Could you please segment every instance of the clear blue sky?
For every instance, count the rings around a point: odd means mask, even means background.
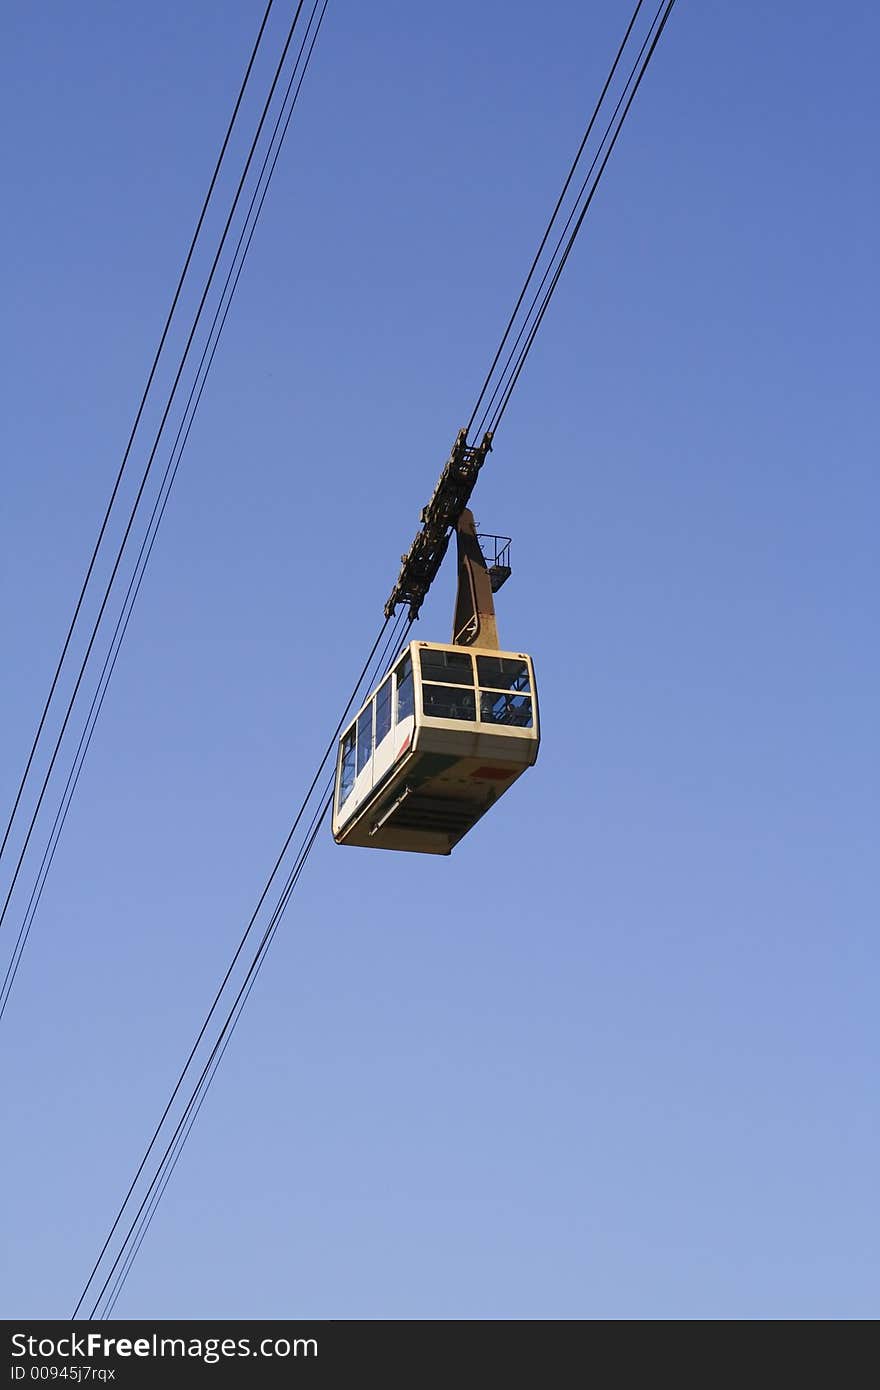
[[[539,764],[448,860],[338,849],[324,833],[116,1311],[125,1317],[861,1317],[877,1315],[878,1019],[877,269],[878,11],[872,4],[679,2],[515,395],[474,501],[481,527],[514,536],[514,577],[499,599],[501,639],[535,655],[544,735]],[[473,401],[631,7],[620,0],[410,4],[333,0],[0,1037],[5,1316],[68,1316],[349,690],[436,475]],[[1,800],[6,817],[263,3],[23,4],[4,6],[0,58],[7,208],[0,229],[4,275]],[[454,576],[444,570],[415,635],[447,640]]]

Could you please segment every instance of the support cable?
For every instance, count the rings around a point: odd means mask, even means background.
[[[332,777],[311,822],[305,842],[249,969],[208,1058],[194,1090],[170,1140],[154,1177],[129,1228],[125,1239],[91,1309],[90,1319],[105,1319],[110,1317],[171,1177],[264,962],[276,930],[332,802]],[[98,1312],[102,1299],[105,1307]]]
[[[653,17],[586,175],[576,196],[501,370],[489,395],[489,389],[561,209],[633,32],[644,0],[638,0],[567,176],[482,387],[467,427],[469,435],[479,417],[474,437],[493,437],[506,407],[558,280],[593,197],[635,93],[669,16],[675,0],[661,0]],[[624,110],[585,202],[584,196],[625,99]],[[627,94],[647,49],[647,56],[627,101]],[[575,229],[563,252],[566,236],[574,221]],[[552,274],[550,288],[541,301],[542,292]],[[525,336],[525,350],[520,349]],[[540,299],[541,304],[533,320]]]
[[[110,1316],[165,1191],[267,954],[269,948],[331,804],[335,770],[318,799],[318,807],[305,834],[303,846],[295,860],[249,969],[181,1117],[118,1252],[89,1316],[106,1318]],[[405,645],[413,624],[401,615],[396,621],[367,683],[370,690],[398,658],[401,636]],[[98,1313],[102,1298],[105,1299],[103,1311]],[[337,738],[344,722],[344,716],[337,730]]]
[[[554,269],[569,230],[579,211],[582,200],[601,156],[603,149],[647,47],[666,0],[660,0],[659,6],[628,75],[613,112],[573,204],[514,341],[510,349],[491,396],[485,406],[480,426],[483,431],[493,417],[493,409],[498,398],[505,388],[509,369],[518,352],[524,336],[529,332],[533,321],[532,317],[545,286]]]
[[[347,703],[294,820],[293,824],[271,871],[257,903],[179,1076],[168,1102],[148,1144],[134,1177],[87,1280],[73,1313],[76,1318],[145,1168],[197,1052],[206,1034],[235,968],[251,934],[259,914],[313,795],[328,759],[335,751],[338,738],[389,626],[390,619],[386,619],[363,666]],[[393,642],[389,638],[385,652],[392,648]],[[390,637],[395,638],[396,624]],[[384,651],[379,663],[384,660]]]
[[[0,916],[0,929],[3,924],[63,739],[112,589],[158,447],[205,303],[238,203],[287,54],[304,1],[299,1],[272,83],[221,238],[184,350],[147,464],[92,632],[43,783]]]
[[[269,0],[238,94],[231,117],[176,288],[123,456],[74,611],[16,796],[0,846],[0,860],[4,852],[36,752],[72,637],[134,441],[182,289],[194,252],[253,66],[274,0]]]
[[[594,180],[542,302],[540,310],[530,330],[526,341],[520,353],[515,370],[492,420],[491,432],[496,430],[506,409],[569,256],[621,131],[625,120],[674,6],[676,0],[667,0],[659,23],[642,64]]]
[[[571,207],[500,373],[496,370],[538,268],[573,179],[630,40],[643,3],[639,0],[634,10],[536,254],[519,295],[467,426],[460,431],[428,505],[422,509],[420,530],[403,558],[400,573],[384,609],[389,616],[405,601],[415,618],[443,561],[450,538],[469,499],[520,374],[637,91],[673,7],[675,0],[660,0],[585,177]],[[471,444],[468,436],[479,416],[479,424]],[[495,386],[487,397],[494,376]]]
[[[6,1008],[74,794],[143,579],[216,352],[308,66],[329,0],[315,0],[313,8],[241,231],[193,383],[128,586],[59,805],[0,992],[0,1021]],[[323,5],[277,145],[271,154],[318,7]]]
[[[556,204],[554,208],[498,347],[466,427],[466,434],[470,436],[476,417],[528,288],[576,170],[600,110],[644,1],[638,0],[626,31],[594,108]],[[481,426],[477,432],[481,436],[485,429]]]

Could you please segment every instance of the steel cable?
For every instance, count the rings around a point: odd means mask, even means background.
[[[182,289],[188,271],[245,91],[274,0],[269,0],[238,94],[231,117],[176,288],[123,456],[74,611],[16,796],[0,846],[0,860],[4,853],[67,653],[87,589],[122,479]]]
[[[519,310],[562,205],[600,110],[644,1],[638,0],[627,28],[593,111],[559,196],[509,319],[467,425],[466,432],[469,437],[478,412]],[[482,435],[484,429],[481,425],[476,434]]]
[[[257,975],[331,803],[334,774],[319,800],[319,806],[305,835],[304,844],[296,859],[244,980],[213,1048],[117,1254],[89,1316],[94,1317],[109,1283],[114,1280],[112,1288],[106,1299],[102,1317],[108,1317],[113,1308],[165,1190],[255,981]],[[395,623],[367,685],[372,688],[384,670],[389,651],[393,654],[401,636],[401,627],[406,615],[401,614]],[[330,746],[333,747],[353,701],[351,699]],[[407,620],[402,636],[405,643],[413,621]],[[134,1187],[134,1182],[120,1212],[121,1216]],[[170,1107],[170,1103],[160,1124],[160,1129]],[[318,773],[327,761],[326,753]],[[391,665],[397,658],[398,653],[391,657]]]
[[[487,399],[492,380],[536,272],[573,179],[634,29],[644,0],[639,0],[635,7],[557,201],[482,386],[467,427],[469,435],[485,401],[475,437],[492,436],[498,427],[568,257],[648,64],[673,7],[674,0],[661,0],[623,87],[611,117],[538,284],[503,366]],[[647,54],[585,202],[583,198],[609,135],[646,50]],[[574,221],[574,230],[557,264],[568,230]],[[541,299],[542,292],[551,274],[550,287]],[[539,300],[541,305],[533,319]]]
[[[391,620],[386,619],[362,668],[354,687],[278,856],[207,1014],[158,1123],[153,1133],[123,1201],[85,1284],[73,1314],[76,1318],[145,1168],[198,1050],[204,1038],[254,926],[261,909],[289,849],[294,836],[304,816],[328,759],[335,750],[340,733],[368,673]],[[375,668],[381,670],[388,651],[393,649],[402,625],[399,621],[394,623],[391,634]],[[119,1260],[118,1254],[111,1270],[116,1271]],[[265,934],[257,953],[266,939]],[[122,1249],[128,1244],[128,1235]],[[144,1208],[142,1203],[138,1216]]]
[[[313,8],[250,202],[191,389],[132,574],[59,805],[0,992],[0,1021],[3,1018],[74,794],[149,560],[234,296],[311,57],[329,0],[315,0]],[[310,46],[276,147],[275,143],[306,44]],[[320,4],[322,10],[309,44],[309,32]]]
[[[676,0],[667,0],[659,24],[654,33],[638,74],[591,187],[542,302],[541,307],[518,358],[516,367],[489,428],[494,432],[497,428],[509,402],[546,311],[587,213],[637,92],[674,6]]]
[[[146,485],[159,444],[217,267],[280,75],[282,71],[304,1],[299,0],[287,37],[233,201],[186,344],[130,515],[76,681],[29,826],[0,915],[0,929],[3,924],[70,718],[113,587]]]

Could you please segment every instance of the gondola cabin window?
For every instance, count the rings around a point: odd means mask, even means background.
[[[482,722],[525,728],[532,728],[533,717],[528,665],[525,661],[499,657],[477,656],[477,670],[480,689],[480,718]]]
[[[396,675],[397,685],[397,717],[396,722],[400,723],[414,713],[414,700],[412,662],[409,653],[398,666]]]
[[[353,725],[343,738],[341,763],[339,801],[342,805],[348,798],[354,785],[355,777],[355,729]]]
[[[471,654],[466,652],[454,652],[425,648],[420,651],[420,661],[422,681],[473,686],[474,682],[473,662]]]
[[[421,649],[420,662],[422,685],[422,710],[425,715],[432,718],[460,720],[472,722],[476,720],[476,704],[474,690],[474,674],[473,661],[470,653],[440,651],[433,649]]]
[[[362,711],[357,721],[357,772],[359,775],[369,761],[372,751],[372,725],[373,707],[372,702]]]
[[[390,675],[380,688],[375,698],[376,709],[375,726],[375,744],[377,751],[391,729],[391,707],[392,679]]]

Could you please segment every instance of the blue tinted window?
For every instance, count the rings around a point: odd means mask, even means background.
[[[524,691],[529,690],[529,677],[527,663],[518,659],[477,656],[478,682],[481,687],[489,687],[501,690]]]
[[[429,649],[420,649],[420,659],[422,680],[450,684],[473,685],[474,681],[472,659],[470,653],[440,651]]]
[[[342,756],[340,772],[340,781],[338,802],[340,806],[345,802],[351,791],[355,780],[355,731],[353,726],[343,737],[342,746]]]
[[[475,699],[474,690],[457,687],[450,687],[433,684],[424,684],[422,688],[424,714],[429,717],[472,721],[476,719]]]
[[[372,726],[373,708],[372,703],[359,715],[357,722],[357,772],[360,773],[370,758],[372,751]]]
[[[482,691],[480,698],[480,721],[522,728],[532,728],[532,702],[529,696]]]
[[[411,660],[408,654],[397,668],[397,719],[398,723],[414,713],[413,677]]]
[[[375,745],[377,749],[390,730],[391,724],[391,677],[389,677],[380,688],[375,698],[376,712]]]

